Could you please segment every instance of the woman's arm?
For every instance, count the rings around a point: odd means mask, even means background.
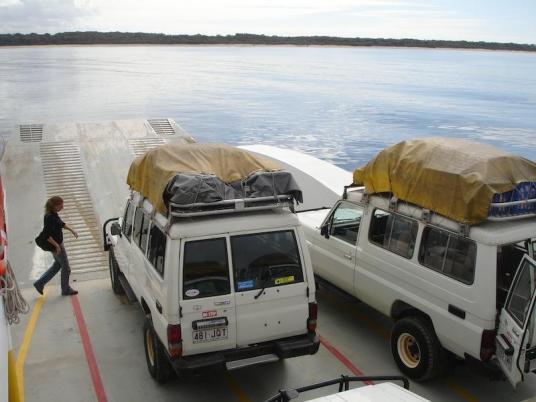
[[[49,236],[47,239],[48,242],[54,246],[55,250],[54,254],[56,255],[60,254],[61,250],[60,245],[54,240],[52,236]]]
[[[66,223],[64,223],[64,228],[68,230],[72,233],[75,238],[78,238],[78,233],[71,227]]]

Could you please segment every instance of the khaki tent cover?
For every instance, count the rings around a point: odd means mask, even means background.
[[[536,182],[536,163],[521,157],[510,154],[488,145],[462,139],[435,137],[405,141],[384,149],[364,167],[354,170],[353,183],[357,185],[364,185],[368,193],[389,192],[399,199],[421,206],[462,223],[475,224],[487,219],[489,206],[494,194],[513,190],[520,182]]]
[[[214,175],[224,182],[228,183],[243,180],[253,173],[259,171],[275,171],[281,169],[276,163],[268,159],[238,148],[219,144],[166,144],[157,147],[136,158],[132,163],[128,172],[127,183],[132,189],[139,192],[149,199],[158,211],[165,214],[167,210],[162,196],[168,182],[178,173],[198,173]]]

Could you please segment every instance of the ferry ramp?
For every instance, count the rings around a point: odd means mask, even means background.
[[[128,192],[126,181],[129,166],[134,157],[153,147],[166,142],[195,142],[177,123],[170,119],[153,120],[137,120],[91,123],[53,124],[25,124],[16,127],[8,142],[1,166],[6,192],[7,223],[11,242],[21,246],[12,248],[11,263],[17,270],[18,281],[23,285],[33,281],[52,263],[50,253],[45,253],[35,245],[34,239],[42,228],[44,203],[50,196],[57,195],[63,197],[65,208],[59,215],[79,233],[79,238],[75,240],[69,233],[65,231],[65,244],[73,275],[107,270],[107,255],[103,252],[101,226],[107,219],[119,216]]]

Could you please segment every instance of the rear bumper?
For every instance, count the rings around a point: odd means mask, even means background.
[[[257,344],[246,347],[197,355],[187,356],[170,360],[173,367],[176,371],[195,370],[206,368],[216,368],[225,369],[226,363],[249,358],[270,354],[275,354],[281,359],[314,354],[318,351],[320,343],[319,338],[316,334],[307,334],[305,335]]]

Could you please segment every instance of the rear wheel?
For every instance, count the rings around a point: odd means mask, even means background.
[[[119,280],[119,270],[112,248],[109,251],[109,265],[110,277],[112,289],[115,294],[124,294],[124,290],[120,281]]]
[[[145,353],[148,370],[153,378],[160,383],[164,383],[170,379],[173,373],[172,368],[165,351],[155,332],[150,316],[147,316],[144,325],[144,337]]]
[[[415,380],[422,381],[429,380],[438,376],[440,373],[441,366],[445,352],[439,342],[431,324],[421,317],[407,317],[396,322],[391,334],[391,349],[394,359],[402,373],[408,377]]]

